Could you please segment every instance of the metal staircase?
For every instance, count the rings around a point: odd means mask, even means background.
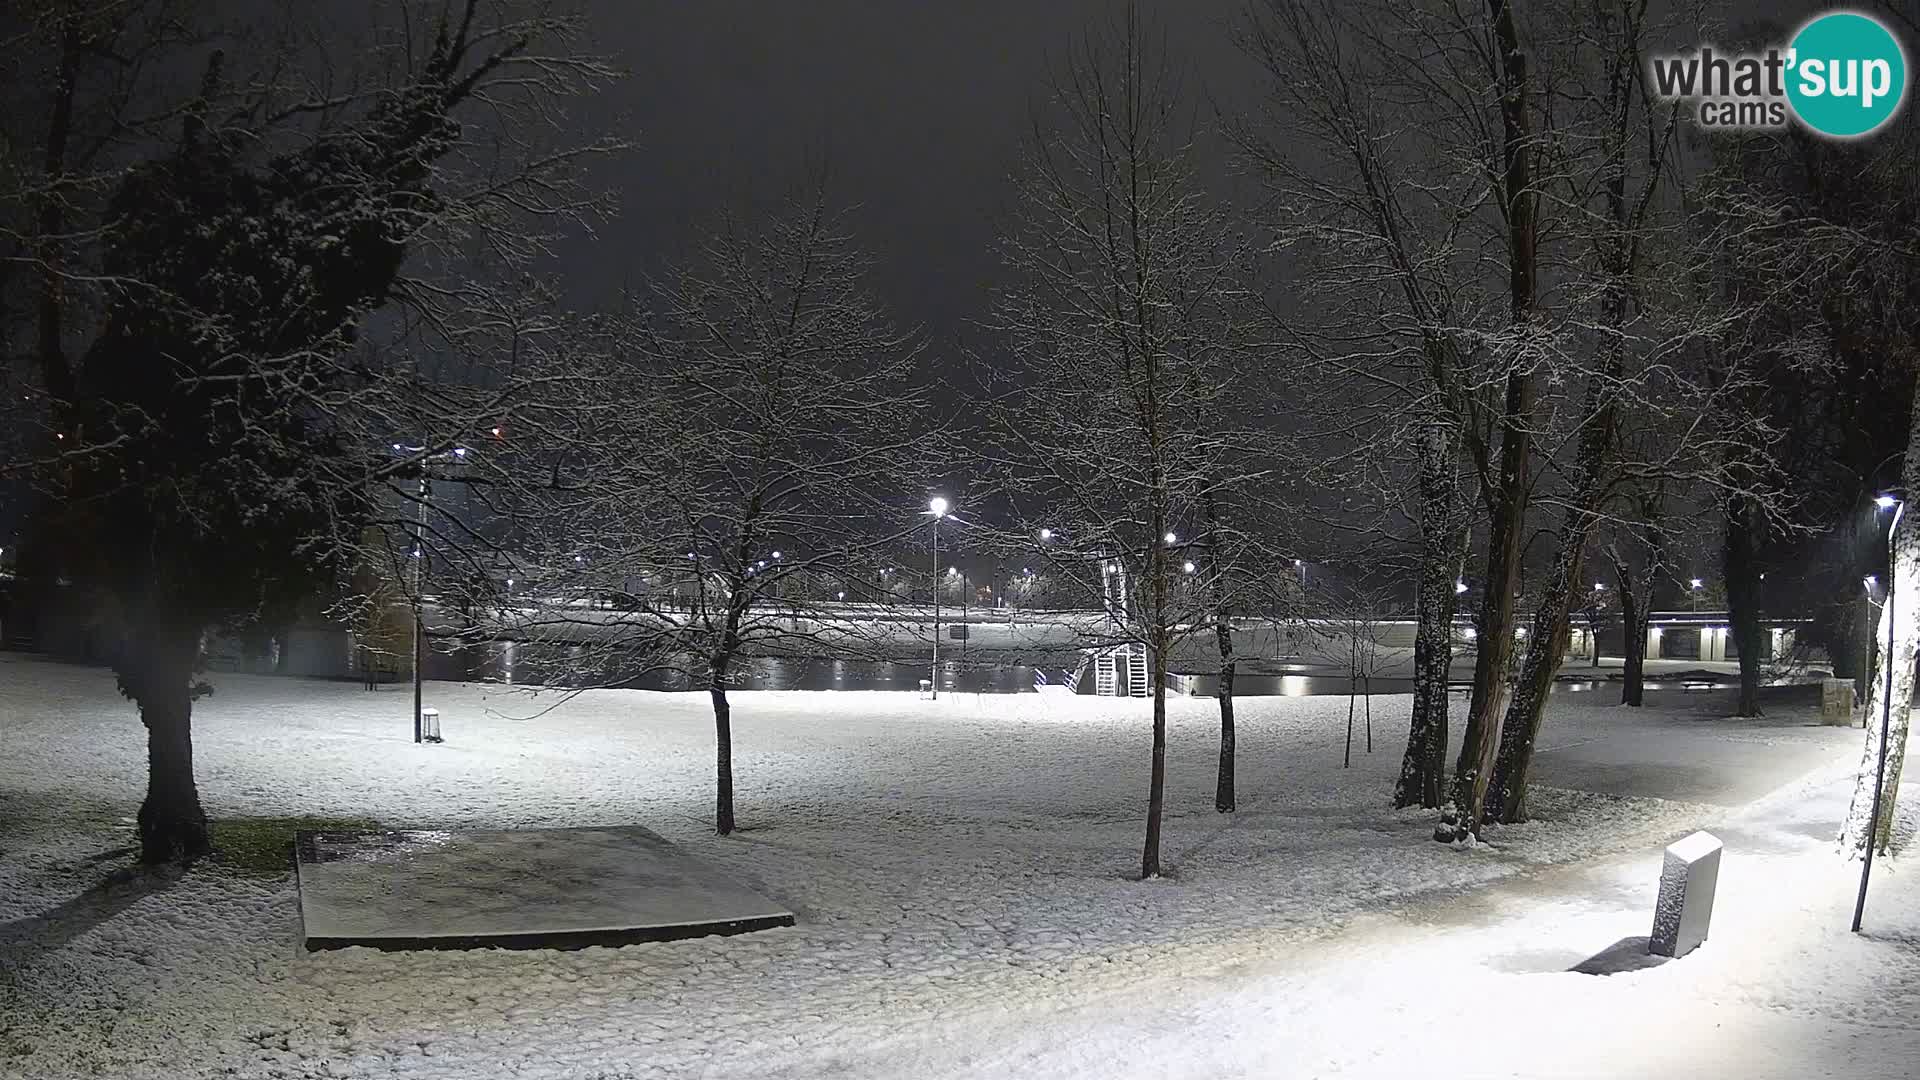
[[[1094,693],[1098,696],[1116,696],[1147,697],[1150,693],[1147,647],[1141,643],[1129,643],[1100,650],[1094,657]]]
[[[1134,697],[1145,697],[1150,695],[1147,647],[1142,643],[1130,643],[1124,647],[1128,660],[1128,695]]]

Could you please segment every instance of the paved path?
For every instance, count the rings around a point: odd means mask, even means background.
[[[1217,980],[1128,994],[1055,1016],[1023,1016],[1004,1031],[955,1033],[949,1059],[922,1074],[946,1076],[1368,1077],[1693,1078],[1893,1080],[1912,1077],[1920,1051],[1920,867],[1881,864],[1865,935],[1847,933],[1858,867],[1836,854],[1832,838],[1851,791],[1850,769],[1835,756],[1855,733],[1776,722],[1751,723],[1752,749],[1697,760],[1625,786],[1731,800],[1793,769],[1816,770],[1706,824],[1727,844],[1709,941],[1682,961],[1665,961],[1645,955],[1661,859],[1657,850],[1540,871],[1481,889],[1429,896],[1357,918],[1336,935],[1309,943],[1283,960],[1225,972]],[[1542,758],[1542,776],[1611,785],[1632,746],[1646,743],[1647,722],[1596,718],[1586,732]]]
[[[1540,735],[1533,781],[1545,785],[1627,796],[1643,796],[1735,807],[1753,801],[1817,767],[1851,760],[1862,740],[1858,729],[1818,726],[1808,705],[1795,699],[1809,697],[1805,688],[1775,688],[1765,696],[1769,714],[1756,719],[1731,719],[1731,693],[1688,694],[1667,692],[1649,695],[1649,703],[1667,710],[1678,700],[1692,706],[1692,714],[1655,713],[1609,704],[1557,709]],[[1565,695],[1556,705],[1572,705],[1577,695]]]

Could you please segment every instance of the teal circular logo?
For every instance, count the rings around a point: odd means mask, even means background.
[[[1889,121],[1902,105],[1907,87],[1907,66],[1903,48],[1891,32],[1875,18],[1854,12],[1835,12],[1816,17],[1802,27],[1790,45],[1787,95],[1790,106],[1802,122],[1816,132],[1840,139],[1868,135]]]

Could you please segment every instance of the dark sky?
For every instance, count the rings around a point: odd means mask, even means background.
[[[624,280],[685,251],[698,224],[723,207],[781,195],[804,182],[811,164],[827,163],[833,198],[858,207],[853,223],[864,246],[883,262],[874,285],[900,325],[924,327],[935,349],[943,349],[985,310],[985,291],[998,266],[992,242],[1021,139],[1048,72],[1080,34],[1122,10],[1115,0],[805,0],[706,0],[684,3],[587,0],[595,35],[589,48],[610,54],[631,76],[581,110],[584,120],[636,143],[608,175],[623,195],[621,215],[593,244],[582,244],[565,272],[578,278],[575,304],[595,303],[617,294]],[[1143,12],[1165,32],[1169,55],[1188,70],[1187,95],[1204,111],[1206,94],[1222,81],[1244,87],[1250,79],[1226,29],[1244,0],[1144,3]]]

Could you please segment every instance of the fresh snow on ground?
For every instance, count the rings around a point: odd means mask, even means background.
[[[1373,754],[1357,727],[1353,769],[1341,769],[1346,698],[1241,699],[1239,813],[1212,811],[1217,715],[1207,699],[1172,702],[1165,881],[1136,882],[1150,736],[1144,702],[1011,696],[775,692],[734,695],[740,832],[711,835],[712,719],[704,696],[626,691],[536,696],[477,685],[428,684],[448,743],[412,745],[406,691],[225,674],[196,710],[197,770],[209,815],[369,817],[391,826],[645,825],[799,914],[799,926],[743,936],[568,952],[304,953],[292,883],[205,865],[182,877],[115,878],[144,781],[144,731],[106,672],[7,656],[0,671],[0,1076],[253,1077],[1306,1076],[1911,1076],[1920,1051],[1920,875],[1894,859],[1877,866],[1868,937],[1845,934],[1855,867],[1832,853],[1858,732],[1811,726],[1812,707],[1782,706],[1765,722],[1723,720],[1723,696],[1663,694],[1649,710],[1614,709],[1603,695],[1556,696],[1544,736],[1531,824],[1492,831],[1492,845],[1465,852],[1429,841],[1431,814],[1384,808],[1405,736],[1406,697],[1375,698]],[[1687,959],[1605,977],[1565,970],[1650,926],[1661,844],[1704,825],[1728,840],[1712,937]]]

